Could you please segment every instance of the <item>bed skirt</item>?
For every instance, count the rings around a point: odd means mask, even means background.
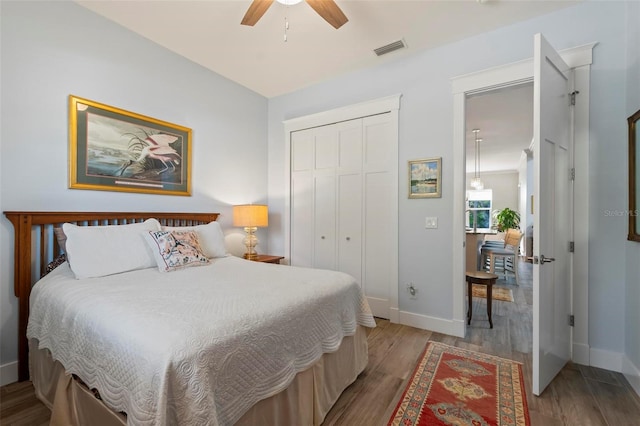
[[[339,349],[335,352],[326,354],[310,368],[297,374],[287,389],[259,402],[243,415],[236,425],[273,425],[294,424],[302,426],[320,425],[328,412],[346,387],[353,383],[366,366],[368,359],[368,351],[365,327],[358,326],[355,335],[344,338]],[[34,385],[36,395],[52,412],[50,425],[88,425],[97,426],[126,425],[126,416],[109,408],[86,387],[75,380],[64,369],[61,363],[52,359],[50,352],[46,349],[38,349],[38,341],[32,338],[29,342],[29,362],[31,379]]]

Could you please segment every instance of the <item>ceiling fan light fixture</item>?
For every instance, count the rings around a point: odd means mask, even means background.
[[[334,0],[305,0],[307,4],[327,22],[337,30],[343,25],[348,22],[348,18],[344,14]],[[241,25],[254,26],[272,4],[274,0],[253,0],[241,22]],[[278,2],[287,6],[294,5],[301,2],[303,0],[276,0]]]

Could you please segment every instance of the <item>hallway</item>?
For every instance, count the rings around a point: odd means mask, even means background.
[[[479,346],[486,345],[503,354],[507,353],[516,352],[531,354],[532,348],[532,335],[533,277],[533,264],[518,260],[519,285],[516,285],[514,279],[510,276],[506,281],[501,274],[493,288],[501,288],[510,289],[513,294],[514,302],[503,301],[494,299],[492,303],[492,318],[494,325],[493,329],[489,328],[487,315],[486,298],[473,297],[473,314],[471,323],[467,328],[467,335],[464,340]]]

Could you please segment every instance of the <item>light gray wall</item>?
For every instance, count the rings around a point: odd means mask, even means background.
[[[625,320],[626,324],[625,353],[627,360],[633,364],[636,375],[640,372],[640,333],[638,329],[640,322],[640,243],[634,242],[627,242],[626,251],[626,307]],[[630,116],[640,109],[640,24],[640,2],[630,2],[627,6],[627,27],[628,31],[627,44],[627,92],[626,117]],[[640,393],[640,380],[636,380],[636,390]],[[626,128],[626,124],[620,120],[620,126]]]
[[[2,102],[0,204],[3,210],[170,211],[186,211],[221,212],[222,227],[231,233],[230,204],[266,201],[267,151],[267,99],[199,66],[71,2],[2,2],[1,6],[1,70]],[[191,128],[193,132],[192,197],[183,197],[68,189],[68,94],[75,95]],[[13,294],[13,228],[3,215],[0,219],[0,263],[0,306],[1,324],[0,365],[17,359],[17,300]]]
[[[269,202],[271,210],[281,217],[284,213],[283,189],[287,183],[284,174],[284,138],[282,121],[288,119],[399,93],[402,93],[399,126],[399,284],[400,290],[410,281],[420,289],[418,300],[410,300],[405,291],[398,291],[400,310],[448,320],[452,319],[452,273],[451,255],[452,241],[452,139],[453,111],[450,78],[457,76],[529,58],[533,56],[533,34],[540,32],[559,50],[596,41],[591,78],[591,118],[590,211],[591,221],[590,280],[589,341],[592,347],[622,353],[624,348],[625,266],[625,223],[603,217],[602,211],[613,206],[624,206],[626,202],[624,191],[613,190],[626,180],[626,171],[620,165],[626,154],[626,136],[619,119],[625,116],[625,4],[621,2],[587,2],[560,11],[424,52],[370,69],[353,73],[294,93],[269,100]],[[442,199],[407,200],[406,171],[408,159],[432,157],[443,157],[443,178]],[[270,223],[269,245],[272,252],[282,252],[284,248],[282,222]],[[424,232],[424,216],[439,216],[438,229]]]
[[[480,175],[484,185],[484,189],[492,189],[493,198],[492,203],[492,210],[501,210],[507,207],[515,211],[519,211],[518,196],[518,172],[503,172],[497,173],[485,172]],[[467,180],[466,190],[472,190],[469,184],[474,174],[467,174]]]

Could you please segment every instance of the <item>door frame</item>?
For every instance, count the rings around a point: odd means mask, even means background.
[[[597,43],[590,43],[585,45],[559,51],[562,58],[574,71],[575,90],[579,91],[573,111],[574,125],[574,161],[575,173],[573,209],[574,215],[573,219],[575,250],[573,260],[573,271],[571,289],[572,311],[575,318],[575,325],[572,331],[572,360],[589,366],[588,311],[588,265],[589,185],[589,103],[590,69],[593,59],[593,49]],[[463,337],[466,332],[465,259],[465,235],[464,212],[466,166],[466,139],[465,135],[466,115],[466,99],[468,95],[490,91],[499,88],[521,84],[533,80],[533,57],[525,60],[457,77],[452,79],[453,108],[453,185],[454,189],[453,210],[453,304],[453,319],[458,336]]]
[[[396,171],[392,174],[394,178],[392,185],[396,192],[392,196],[396,207],[392,212],[392,237],[389,243],[392,256],[388,259],[394,278],[389,283],[388,293],[389,299],[389,321],[399,323],[398,252],[398,240],[399,236],[398,225],[398,172],[399,128],[398,120],[401,94],[389,96],[304,116],[283,121],[285,140],[284,194],[283,195],[285,205],[283,222],[284,230],[284,255],[288,264],[291,257],[291,134],[296,131],[323,126],[385,113],[389,113],[394,127],[393,134],[395,138],[393,142],[395,149],[395,159]]]

